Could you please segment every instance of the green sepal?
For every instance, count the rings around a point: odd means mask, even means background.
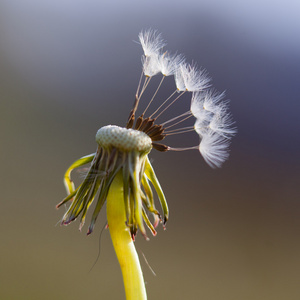
[[[146,157],[145,166],[145,174],[152,184],[156,191],[160,201],[164,214],[164,225],[167,221],[169,216],[169,212],[168,207],[165,196],[158,180],[156,176],[152,166],[148,158],[149,157]]]
[[[76,194],[79,188],[79,187],[75,190],[65,198],[59,203],[56,205],[56,208],[58,208],[62,205],[71,200],[72,200],[72,199]]]
[[[128,159],[126,157],[124,163],[122,172],[123,180],[123,192],[124,204],[126,216],[127,223],[129,224],[130,212],[130,175]]]
[[[141,182],[143,187],[146,194],[146,197],[142,197],[143,201],[149,211],[159,216],[160,216],[159,212],[157,211],[155,207],[153,193],[147,177],[144,173]]]
[[[139,158],[140,160],[139,154],[133,151],[132,156],[133,163],[134,169],[132,173],[131,171],[132,185],[132,189],[134,204],[134,212],[135,220],[139,229],[140,229],[142,234],[146,237],[146,230],[144,226],[142,215],[142,204],[140,192],[140,168],[139,170],[140,165]]]
[[[87,155],[75,161],[67,170],[64,176],[64,183],[67,190],[67,193],[70,194],[74,192],[74,185],[70,177],[72,170],[74,169],[90,162],[94,159],[95,155],[95,153],[89,155]]]
[[[146,213],[144,208],[142,208],[142,215],[145,222],[148,227],[151,231],[154,236],[156,236],[157,233],[154,227],[150,221]]]

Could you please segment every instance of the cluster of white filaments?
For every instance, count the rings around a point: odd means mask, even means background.
[[[179,150],[198,149],[206,162],[212,167],[220,167],[228,156],[228,148],[231,137],[235,134],[235,130],[231,116],[228,110],[228,101],[224,101],[225,93],[219,93],[210,87],[210,79],[206,71],[197,67],[196,65],[187,63],[183,55],[179,54],[171,54],[164,49],[166,43],[156,31],[149,29],[140,33],[138,37],[144,53],[142,57],[143,70],[138,87],[136,95],[135,111],[152,77],[161,73],[162,77],[152,97],[142,115],[143,117],[154,99],[167,76],[174,76],[176,88],[170,95],[148,118],[156,119],[160,116],[173,104],[186,93],[191,93],[191,101],[190,110],[163,123],[160,123],[165,129],[164,133],[167,135],[184,133],[191,131],[196,131],[200,138],[200,144],[195,146],[184,148],[176,148],[168,147],[168,150]],[[193,116],[196,120],[194,126],[187,126],[180,128],[174,129],[174,125],[180,124]]]

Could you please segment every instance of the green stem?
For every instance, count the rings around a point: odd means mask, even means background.
[[[146,300],[147,298],[143,276],[140,264],[136,250],[130,234],[129,228],[126,225],[126,217],[123,193],[123,181],[122,172],[119,172],[111,184],[107,198],[107,218],[112,241],[122,271],[125,289],[126,297],[127,300]]]

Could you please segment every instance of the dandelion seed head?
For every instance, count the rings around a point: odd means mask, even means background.
[[[145,223],[154,235],[156,235],[156,227],[160,221],[164,226],[169,216],[168,206],[163,192],[148,157],[152,148],[162,152],[171,150],[180,151],[198,149],[208,165],[213,168],[220,167],[229,155],[228,149],[231,137],[236,133],[231,115],[228,110],[228,101],[224,101],[225,94],[210,88],[210,79],[205,70],[197,68],[195,64],[186,63],[183,55],[171,54],[161,49],[166,45],[160,34],[150,29],[139,33],[139,40],[144,52],[142,56],[142,65],[143,69],[135,96],[135,100],[125,127],[110,125],[101,127],[96,134],[97,149],[95,153],[83,157],[73,163],[65,173],[64,180],[68,196],[56,206],[59,207],[67,202],[72,201],[62,220],[62,224],[67,225],[81,215],[80,228],[84,225],[87,212],[92,202],[97,198],[96,203],[88,231],[88,235],[93,231],[98,215],[106,200],[111,185],[117,174],[122,174],[126,220],[132,239],[136,236],[138,229],[146,237]],[[184,134],[193,130],[198,134],[200,141],[198,145],[192,145],[188,147],[175,148],[161,143],[168,135]],[[149,113],[157,99],[161,96],[160,89],[163,85],[165,76],[174,75],[176,89],[164,100],[160,98],[161,103]],[[165,111],[171,108],[176,101],[186,101],[188,98],[190,102],[190,109],[159,123],[156,119],[166,117]],[[83,181],[76,189],[71,178],[71,171],[86,164],[90,165]],[[152,84],[151,77],[159,74],[163,76],[154,90],[150,99],[145,104],[145,90],[150,88]],[[155,190],[163,212],[163,217],[155,207],[153,193],[151,187]],[[191,116],[196,118],[194,126],[182,122],[189,122]],[[139,105],[144,105],[144,112],[137,116]],[[149,218],[151,214],[155,220],[152,224]]]

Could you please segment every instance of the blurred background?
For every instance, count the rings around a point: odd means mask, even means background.
[[[170,209],[170,217],[166,232],[159,226],[158,235],[147,242],[139,235],[136,242],[142,264],[149,299],[300,300],[300,219],[300,133],[300,38],[299,1],[239,1],[235,0],[137,1],[78,1],[0,0],[0,132],[1,140],[0,299],[125,299],[121,274],[112,246],[108,230],[101,231],[106,222],[105,211],[101,213],[92,236],[85,236],[86,225],[80,234],[78,221],[65,228],[58,225],[65,209],[56,210],[54,206],[66,196],[62,178],[67,167],[77,158],[96,151],[95,134],[100,127],[109,124],[124,125],[132,105],[141,70],[141,47],[135,42],[140,31],[151,27],[161,32],[168,43],[167,49],[184,54],[189,62],[195,61],[209,72],[215,88],[220,91],[226,90],[227,98],[231,100],[231,110],[239,132],[232,142],[230,158],[221,169],[211,170],[197,151],[172,153],[151,152],[152,162],[167,197]],[[197,136],[182,135],[172,141],[174,146],[188,146],[198,142]],[[155,272],[154,277],[142,256],[142,252]],[[101,251],[98,260],[99,242]]]

